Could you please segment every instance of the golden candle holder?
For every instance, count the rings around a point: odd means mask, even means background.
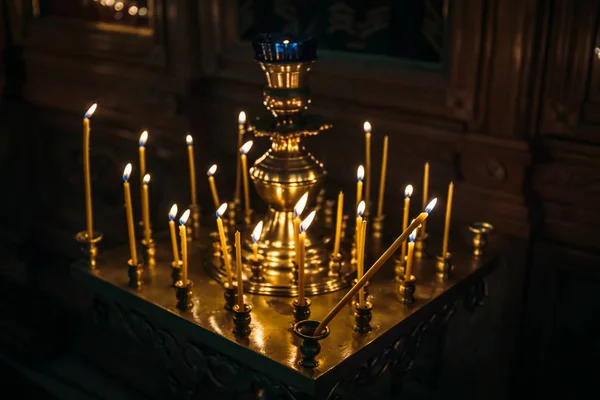
[[[319,335],[314,335],[314,332],[321,322],[312,320],[305,320],[296,323],[293,328],[294,334],[303,340],[300,346],[300,351],[303,358],[299,361],[299,365],[306,368],[315,368],[320,364],[316,359],[321,350],[321,346],[319,341],[325,339],[330,333],[329,327],[325,327]]]
[[[420,234],[420,231],[415,241],[415,245],[414,256],[415,259],[420,260],[427,258],[426,250],[427,246],[428,233]]]
[[[192,281],[188,280],[185,284],[181,279],[175,285],[177,302],[176,306],[179,310],[184,311],[190,310],[193,306],[192,297],[193,293],[192,289],[193,285]]]
[[[252,306],[243,303],[243,309],[240,310],[239,304],[235,304],[232,310],[234,314],[233,320],[234,322],[234,327],[233,331],[236,336],[241,337],[247,337],[251,330],[250,326]]]
[[[137,289],[141,288],[143,283],[142,280],[143,271],[143,267],[142,263],[134,264],[130,258],[127,263],[128,265],[128,272],[127,274],[129,279],[128,286],[133,289]]]
[[[103,237],[102,233],[97,231],[93,231],[93,237],[90,239],[87,231],[81,231],[76,234],[75,239],[81,246],[84,253],[88,258],[89,263],[88,264],[90,270],[95,270],[97,266],[98,244],[101,241]]]
[[[180,260],[177,262],[173,261],[172,263],[171,261],[171,273],[172,287],[176,287],[177,282],[181,281],[182,277],[182,268],[183,262],[184,261]]]
[[[473,233],[472,245],[473,247],[473,255],[476,257],[482,257],[484,248],[488,243],[488,236],[494,229],[493,225],[486,222],[475,222],[469,226],[469,231]]]
[[[355,324],[353,328],[356,332],[363,333],[369,333],[372,329],[370,323],[372,319],[372,312],[373,306],[368,300],[362,308],[358,302],[354,302],[354,314]]]
[[[377,238],[381,238],[383,230],[383,224],[385,217],[384,215],[378,215],[373,218],[372,231],[372,233],[373,237]]]
[[[144,249],[143,256],[143,263],[150,268],[154,268],[156,265],[156,245],[153,239],[148,242],[144,239],[142,239],[141,244]]]
[[[401,280],[398,290],[398,297],[401,303],[409,305],[414,303],[414,296],[416,288],[415,284],[416,282],[416,278],[413,274],[409,277]]]
[[[227,310],[232,311],[235,304],[236,304],[237,300],[237,289],[235,285],[231,285],[227,282],[226,281],[223,285],[224,291],[224,297],[225,301],[224,308]]]
[[[453,270],[453,266],[452,262],[451,253],[447,252],[444,256],[440,255],[436,256],[436,277],[440,279],[448,279],[451,277]]]
[[[304,304],[299,303],[298,299],[294,299],[292,303],[293,309],[293,313],[295,322],[299,322],[305,320],[306,320],[310,317],[311,311],[310,312],[311,301],[308,297],[304,299]]]
[[[397,282],[401,282],[404,278],[406,269],[406,260],[404,256],[403,258],[400,252],[394,259],[394,268],[395,276],[394,280]]]
[[[329,259],[329,270],[328,275],[332,277],[338,277],[342,268],[343,264],[343,257],[342,253],[336,253],[338,254],[331,253]]]
[[[250,278],[250,281],[259,283],[264,281],[265,279],[263,275],[263,267],[262,263],[263,261],[263,257],[259,255],[258,259],[251,258],[248,262],[250,266],[251,272],[252,274]]]

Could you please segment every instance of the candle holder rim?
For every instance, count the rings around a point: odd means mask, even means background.
[[[186,282],[186,284],[184,284],[182,280],[178,280],[175,284],[175,287],[179,289],[187,288],[191,288],[193,286],[193,282],[192,281],[188,279]]]
[[[241,312],[239,309],[239,304],[235,304],[232,308],[232,312],[233,311],[240,314],[249,313],[252,311],[252,306],[248,304],[244,303],[243,306],[244,308]]]
[[[476,233],[489,233],[495,230],[494,226],[490,223],[482,221],[478,221],[471,224],[468,228],[471,232]]]
[[[179,262],[173,261],[171,263],[171,268],[181,268],[183,265],[183,261],[181,260],[177,261]]]
[[[367,301],[365,301],[365,306],[363,307],[360,306],[358,301],[355,301],[353,305],[356,310],[366,311],[370,311],[373,309],[373,305],[371,302]]]
[[[407,281],[405,276],[402,277],[401,283],[408,284],[413,284],[415,283],[417,279],[416,276],[411,274],[408,280]]]
[[[293,329],[295,334],[301,338],[304,339],[320,340],[324,339],[329,335],[330,331],[329,327],[327,326],[324,328],[320,335],[315,336],[313,335],[304,333],[303,329],[312,329],[312,333],[317,328],[320,322],[315,320],[305,320],[295,323]]]
[[[150,238],[149,242],[146,242],[145,238],[142,238],[140,241],[142,245],[142,246],[146,247],[150,247],[154,245],[155,245],[155,240],[154,242],[153,238]]]
[[[304,298],[305,302],[304,304],[300,304],[297,297],[292,302],[293,305],[297,307],[309,307],[312,303],[311,299],[306,297]]]
[[[93,236],[92,240],[88,240],[88,234],[87,230],[86,230],[78,232],[75,236],[75,240],[79,243],[84,244],[91,244],[89,243],[95,244],[99,242],[103,239],[103,233],[99,231],[93,230]]]

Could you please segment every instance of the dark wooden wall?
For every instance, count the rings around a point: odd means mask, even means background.
[[[394,59],[362,57],[342,52],[323,51],[311,77],[314,111],[325,115],[334,125],[334,130],[308,142],[329,170],[331,186],[351,190],[354,172],[346,160],[362,160],[362,122],[368,118],[374,126],[374,164],[378,165],[382,134],[390,135],[390,159],[386,211],[392,219],[406,182],[420,187],[423,161],[432,162],[432,194],[444,195],[448,181],[456,181],[455,216],[460,223],[485,220],[520,241],[508,277],[509,323],[522,326],[516,362],[532,374],[518,374],[516,382],[543,392],[547,377],[558,377],[578,359],[598,366],[599,348],[564,347],[599,334],[600,313],[593,309],[593,296],[582,295],[598,289],[598,270],[600,214],[597,205],[600,195],[600,60],[594,48],[600,45],[600,7],[597,1],[539,0],[458,0],[444,2],[445,56],[437,68],[419,68]],[[37,12],[38,1],[2,2],[0,40],[2,59],[0,82],[4,92],[0,124],[0,174],[6,187],[0,203],[1,236],[8,245],[4,251],[18,265],[29,265],[28,274],[43,281],[43,290],[66,301],[65,277],[42,267],[51,259],[64,274],[78,250],[71,236],[83,227],[84,216],[81,165],[81,115],[93,101],[101,105],[93,120],[93,178],[95,218],[105,237],[104,246],[115,246],[125,239],[119,175],[128,160],[136,160],[136,139],[142,129],[150,129],[149,170],[153,172],[152,214],[160,221],[171,201],[185,202],[188,195],[184,137],[188,130],[196,136],[200,182],[203,168],[219,160],[223,166],[218,183],[223,196],[229,196],[233,173],[224,160],[233,160],[236,117],[242,108],[252,117],[261,114],[263,76],[254,61],[249,42],[241,39],[238,21],[240,6],[234,0],[154,0],[148,29],[109,29],[103,24],[71,21]],[[581,298],[588,317],[567,317]],[[200,188],[205,207],[211,207],[203,184]],[[11,276],[26,274],[20,266]]]

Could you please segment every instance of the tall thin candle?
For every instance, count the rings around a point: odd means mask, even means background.
[[[428,161],[424,165],[423,185],[422,192],[422,206],[425,207],[428,198],[429,184],[430,165]],[[426,220],[424,222],[419,230],[418,234],[423,240],[426,236]]]
[[[336,255],[340,252],[341,237],[341,231],[343,220],[343,209],[344,195],[341,190],[338,196],[337,212],[336,225],[334,247],[333,254]]]
[[[239,148],[242,168],[242,173],[244,188],[244,199],[245,213],[246,217],[250,217],[250,204],[248,175],[247,160],[247,154],[252,147],[254,141],[249,141]]]
[[[364,168],[361,164],[357,169],[357,178],[356,199],[356,204],[358,207],[358,205],[363,199],[363,184],[365,172]]]
[[[314,219],[316,211],[312,211],[301,223],[299,227],[300,232],[299,235],[299,241],[297,247],[297,251],[300,255],[299,259],[300,261],[298,271],[298,302],[301,306],[305,304],[305,247],[306,231],[309,227]]]
[[[405,272],[405,281],[409,281],[411,277],[412,273],[412,269],[414,254],[415,241],[417,232],[416,228],[409,236],[408,245],[408,249],[406,265]]]
[[[410,198],[413,192],[413,188],[410,184],[406,186],[405,190],[404,207],[403,211],[402,230],[406,230],[408,223],[409,214],[410,206]],[[404,242],[401,249],[401,260],[405,260],[407,252],[407,244],[408,243]]]
[[[93,222],[92,199],[91,183],[90,164],[90,119],[94,113],[97,107],[97,104],[93,104],[84,115],[83,122],[83,153],[84,175],[86,210],[86,223],[87,239],[91,242],[93,239]]]
[[[190,181],[191,205],[197,205],[197,191],[196,180],[195,167],[194,144],[193,138],[189,133],[186,137],[186,141],[188,153],[188,159],[189,169]]]
[[[361,279],[364,273],[365,251],[366,235],[367,221],[363,219],[361,224],[360,231],[360,242],[358,250],[358,257],[357,280]],[[365,308],[365,294],[364,287],[359,289],[359,306]],[[360,272],[360,277],[359,274],[359,270]]]
[[[447,257],[448,249],[449,237],[451,220],[452,206],[454,186],[453,182],[451,182],[448,187],[447,201],[446,208],[445,223],[443,240],[442,253],[442,257]]]
[[[175,221],[178,209],[177,204],[173,204],[168,214],[169,218],[169,226],[173,255],[173,259],[175,267],[179,267],[179,253],[177,241],[175,225]]]
[[[254,261],[258,261],[258,242],[260,239],[262,232],[263,225],[263,221],[262,220],[257,223],[251,235],[252,240],[253,242],[252,247],[253,255],[253,259]]]
[[[216,186],[214,175],[217,170],[217,166],[218,165],[214,164],[208,169],[207,174],[215,208],[216,209],[220,206],[221,202],[220,202]]]
[[[388,153],[388,138],[387,134],[384,138],[382,159],[380,181],[379,194],[378,201],[377,216],[381,217],[383,213],[384,196],[386,180],[387,165]]]
[[[362,231],[361,228],[363,218],[362,218],[365,211],[366,206],[365,201],[361,201],[357,207],[356,219],[355,230],[355,247],[357,256],[358,256],[360,241],[360,236]]]
[[[190,214],[190,210],[188,208],[182,215],[179,221],[179,228],[181,247],[181,260],[182,258],[181,275],[183,285],[187,285],[188,279],[188,260],[187,237],[187,232],[185,224],[186,224]]]
[[[124,194],[127,223],[131,261],[133,265],[138,265],[137,251],[133,218],[132,205],[129,180],[132,169],[131,163],[128,163],[125,168],[123,174],[123,180]]]
[[[146,145],[149,135],[148,131],[144,130],[140,135],[138,143],[139,143],[139,157],[140,179],[140,194],[143,190],[143,179],[147,172],[146,161]]]
[[[241,183],[241,160],[240,153],[236,155],[236,182],[234,198],[234,203],[239,204],[240,203]],[[238,127],[237,150],[242,146],[243,139],[245,132],[246,118],[246,114],[244,111],[240,111],[238,118]]]
[[[343,297],[326,316],[320,324],[318,325],[313,334],[315,336],[319,335],[322,331],[341,310],[373,276],[383,265],[398,249],[402,243],[408,239],[410,233],[425,221],[435,206],[437,199],[433,199],[427,206],[424,211],[417,216],[409,226],[390,246],[366,272],[363,276]]]
[[[233,280],[229,255],[226,238],[224,231],[223,223],[221,217],[225,212],[227,208],[227,203],[223,203],[216,211],[216,219],[221,246],[221,250],[223,258],[224,263],[226,268],[227,281],[230,287],[233,287]]]
[[[235,236],[236,265],[237,279],[237,297],[239,310],[241,311],[244,309],[243,286],[242,264],[241,245],[241,236],[239,231],[236,231]]]
[[[372,127],[370,123],[366,121],[363,126],[365,134],[365,164],[366,166],[365,193],[364,197],[367,205],[370,209],[370,200],[371,174],[371,137]]]
[[[294,241],[294,245],[297,246],[299,239],[299,228],[301,221],[301,215],[304,210],[307,203],[308,197],[308,192],[305,192],[298,201],[295,205],[293,211],[293,227]],[[300,255],[297,250],[295,256],[296,265],[300,265],[300,258],[299,260]]]
[[[149,202],[149,185],[151,178],[149,174],[146,174],[143,179],[142,192],[142,213],[144,229],[144,238],[147,244],[149,244],[151,239],[151,227],[150,223]]]

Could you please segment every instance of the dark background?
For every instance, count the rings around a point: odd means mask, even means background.
[[[137,158],[137,139],[143,128],[151,131],[148,147],[149,170],[153,172],[152,215],[160,229],[172,201],[185,202],[188,195],[185,133],[195,135],[199,184],[205,168],[219,161],[218,187],[222,197],[231,196],[237,115],[242,108],[253,118],[263,113],[261,90],[264,78],[254,60],[248,38],[264,30],[306,30],[319,38],[321,51],[311,79],[313,109],[335,124],[332,132],[310,139],[308,145],[329,170],[330,199],[341,188],[352,194],[354,166],[362,160],[362,122],[368,118],[374,126],[374,165],[379,165],[382,134],[390,135],[390,155],[386,209],[389,219],[396,218],[406,182],[420,187],[423,162],[431,161],[432,195],[444,195],[450,179],[456,183],[454,214],[457,226],[484,219],[515,240],[506,253],[508,266],[492,278],[490,302],[484,312],[455,321],[449,338],[454,344],[445,359],[446,381],[442,392],[448,397],[501,399],[521,392],[533,396],[582,393],[593,384],[600,362],[600,315],[599,305],[600,213],[600,61],[598,57],[600,5],[596,0],[521,0],[389,1],[184,0],[124,1],[124,9],[147,7],[147,14],[117,17],[112,4],[83,0],[20,0],[0,2],[1,100],[0,111],[0,177],[4,189],[0,198],[0,348],[13,359],[27,360],[38,369],[85,350],[73,345],[73,328],[81,319],[87,295],[69,280],[68,265],[81,254],[72,236],[85,225],[81,166],[81,116],[94,101],[100,104],[92,123],[92,172],[96,226],[104,232],[104,248],[124,244],[126,237],[119,178],[126,162]],[[104,377],[112,369],[88,354],[86,366]],[[204,209],[211,208],[207,185],[198,185]],[[6,360],[9,373],[19,376],[26,374]],[[108,351],[100,338],[93,343]]]

